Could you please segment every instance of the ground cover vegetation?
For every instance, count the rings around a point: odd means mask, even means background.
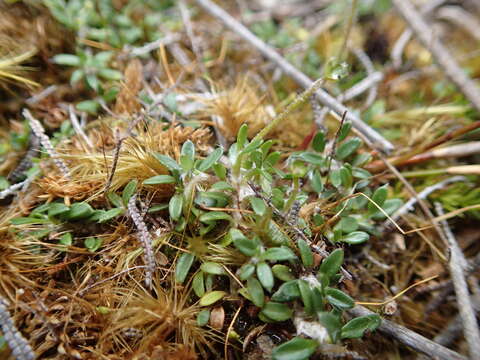
[[[28,0],[0,2],[0,355],[7,359],[319,359],[478,359],[480,338],[476,316],[480,307],[480,289],[478,284],[480,195],[478,184],[480,90],[475,81],[480,73],[478,50],[480,9],[475,1],[347,0],[284,1],[136,0]]]

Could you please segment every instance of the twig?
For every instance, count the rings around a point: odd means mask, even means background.
[[[37,357],[28,342],[18,330],[15,326],[13,321],[7,308],[9,304],[4,298],[0,296],[0,326],[2,330],[3,336],[4,339],[9,346],[14,356],[18,360],[33,360]]]
[[[65,163],[59,156],[54,149],[48,137],[45,133],[45,131],[43,127],[39,121],[33,117],[28,109],[24,109],[23,112],[24,117],[29,121],[30,126],[36,137],[38,137],[40,142],[46,151],[53,160],[56,166],[64,176],[68,179],[70,179],[70,171]]]
[[[409,0],[391,0],[397,10],[408,24],[425,48],[427,48],[448,77],[459,89],[478,111],[480,109],[480,90],[475,83],[468,77],[441,42],[436,38],[428,25]]]
[[[129,53],[130,57],[134,57],[141,56],[147,54],[152,51],[157,49],[162,46],[178,41],[182,37],[178,34],[167,34],[167,35],[155,41],[146,44],[141,47],[131,48],[132,49],[126,48]]]
[[[373,64],[371,60],[367,54],[363,50],[359,48],[352,48],[351,50],[365,69],[368,76],[368,78],[372,78],[375,73],[375,69]],[[371,79],[372,83],[367,86],[369,92],[366,100],[361,109],[366,109],[374,102],[378,92],[377,83],[383,79],[383,74],[379,72],[376,75],[375,81]],[[351,90],[356,87],[354,86],[348,90]]]
[[[411,211],[416,203],[420,199],[424,200],[432,193],[445,187],[450,184],[455,182],[466,181],[467,179],[462,176],[453,176],[455,177],[448,178],[440,182],[426,188],[418,193],[418,197],[413,197],[410,199],[393,214],[391,216],[392,220],[396,221],[402,216]],[[386,220],[380,228],[382,232],[389,229],[391,224],[390,220]]]
[[[312,87],[313,81],[306,75],[300,71],[287,61],[271,47],[261,40],[216,4],[209,0],[195,0],[202,8],[221,21],[231,30],[238,34],[252,45],[271,61],[275,63],[286,74],[294,79],[303,88],[308,89]],[[365,123],[351,111],[350,111],[325,91],[318,89],[315,93],[316,99],[325,106],[329,107],[338,114],[342,114],[347,111],[347,120],[352,121],[353,126],[360,132],[364,134],[367,139],[384,152],[388,153],[394,149],[394,146],[377,132]]]
[[[428,339],[402,326],[388,320],[381,319],[383,320],[377,330],[385,334],[390,336],[396,340],[418,352],[425,354],[435,359],[444,360],[467,360],[467,358]],[[356,317],[368,315],[372,315],[375,313],[362,306],[358,305],[352,309],[348,310],[348,313]]]
[[[402,64],[402,56],[404,49],[410,40],[413,34],[413,31],[407,27],[397,40],[392,48],[391,57],[394,68],[399,69]],[[447,0],[432,0],[434,1],[429,1],[423,5],[420,9],[420,13],[425,16],[426,16],[444,3]]]
[[[30,106],[35,104],[41,101],[45,98],[47,97],[57,90],[58,86],[56,85],[51,85],[35,94],[26,100],[26,104]]]
[[[462,319],[464,336],[468,343],[470,358],[476,360],[480,360],[480,331],[477,322],[473,305],[471,301],[467,283],[465,277],[464,271],[467,267],[467,263],[460,249],[452,231],[446,221],[440,221],[449,244],[450,256],[449,267],[456,295],[458,309]],[[438,215],[441,216],[445,214],[440,203],[435,203],[435,207]]]
[[[449,21],[462,28],[472,36],[476,41],[480,41],[480,23],[474,16],[458,6],[444,6],[438,10],[436,18]]]
[[[146,265],[146,274],[145,283],[148,288],[152,289],[153,284],[152,283],[153,274],[156,266],[155,259],[152,247],[152,238],[142,217],[140,214],[136,204],[137,195],[133,195],[130,199],[128,203],[128,212],[136,226],[138,230],[138,236],[142,246],[144,250],[144,258]]]
[[[82,137],[82,138],[85,142],[92,150],[94,146],[83,130],[77,117],[74,110],[73,105],[70,104],[68,109],[69,109],[70,120],[76,133]]]

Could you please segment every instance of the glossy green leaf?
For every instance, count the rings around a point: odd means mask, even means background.
[[[361,231],[355,231],[348,234],[340,240],[343,242],[345,242],[353,245],[358,244],[364,243],[364,242],[368,241],[368,240],[370,236],[368,233]]]
[[[205,293],[204,274],[202,271],[198,271],[194,276],[192,280],[192,288],[195,293],[198,297],[202,297]]]
[[[237,136],[237,148],[240,150],[242,150],[245,145],[247,139],[248,131],[248,125],[243,123],[239,130]]]
[[[183,195],[179,194],[176,194],[170,199],[169,204],[169,214],[171,219],[177,222],[182,214],[183,204]]]
[[[256,271],[257,277],[260,282],[265,289],[270,293],[274,285],[274,279],[272,271],[270,267],[267,263],[263,262],[259,262],[256,267]]]
[[[309,284],[304,280],[299,280],[298,282],[298,286],[299,290],[306,314],[311,315],[315,314],[314,313],[314,309],[313,294],[312,289],[311,289]]]
[[[264,215],[266,211],[266,207],[265,203],[262,199],[255,197],[250,197],[249,200],[251,205],[253,209],[256,214],[262,216]]]
[[[263,314],[269,318],[275,321],[285,321],[291,318],[293,314],[293,310],[285,304],[271,301],[266,303],[263,308],[261,312]]]
[[[255,273],[255,265],[254,265],[250,263],[246,263],[248,264],[244,264],[239,270],[239,271],[238,275],[240,280],[244,281],[247,279]]]
[[[179,258],[176,265],[175,270],[175,278],[176,282],[182,284],[185,280],[195,259],[194,255],[190,253],[183,253]]]
[[[342,178],[340,173],[340,169],[335,169],[330,171],[329,178],[333,186],[337,188],[342,184]]]
[[[197,324],[198,326],[202,327],[208,324],[210,317],[211,311],[208,309],[204,309],[199,312],[197,316]]]
[[[326,328],[329,335],[333,343],[336,343],[339,339],[342,326],[342,322],[338,316],[330,312],[320,312],[318,314],[319,322]]]
[[[373,202],[373,203],[369,201],[368,206],[368,210],[370,214],[376,213],[378,210],[377,204],[380,207],[382,207],[384,203],[387,198],[388,192],[388,185],[384,185],[384,186],[378,188],[374,193],[371,198]]]
[[[199,303],[200,306],[209,306],[215,303],[223,298],[223,297],[228,294],[224,291],[215,290],[217,291],[211,291],[203,295],[200,300]]]
[[[292,260],[297,258],[297,257],[291,249],[287,247],[283,246],[281,247],[274,247],[267,249],[262,255],[261,253],[261,258],[264,260],[275,261],[279,261]]]
[[[115,80],[117,81],[122,79],[123,78],[123,74],[120,71],[112,69],[106,68],[102,69],[100,69],[98,73],[102,78],[109,80]]]
[[[343,141],[348,135],[352,127],[352,123],[349,121],[345,121],[341,128],[339,132],[337,141]]]
[[[298,285],[298,281],[300,281],[296,279],[294,280],[288,281],[281,285],[276,292],[272,295],[271,299],[276,302],[285,302],[292,301],[300,297],[300,291]]]
[[[146,185],[169,184],[172,184],[176,182],[175,178],[173,176],[167,175],[158,175],[149,178],[143,181],[145,182],[142,182]]]
[[[195,159],[195,146],[191,140],[187,140],[182,146],[180,160],[180,164],[184,170],[185,171],[190,171],[193,167]]]
[[[319,272],[324,274],[329,278],[330,278],[335,275],[339,271],[344,259],[344,253],[342,249],[336,249],[325,259],[323,261],[320,267]]]
[[[368,315],[355,318],[351,320],[345,325],[341,328],[341,338],[360,338],[364,335],[365,331],[374,331],[381,323],[381,318],[376,314],[371,314],[373,315]]]
[[[85,247],[86,247],[89,251],[94,252],[100,248],[102,244],[102,239],[95,237],[89,237],[84,240]]]
[[[312,147],[315,151],[320,152],[320,153],[324,151],[326,143],[325,135],[322,131],[318,131],[320,132],[317,132],[312,141]]]
[[[247,280],[247,287],[250,298],[254,305],[261,308],[265,305],[264,304],[265,297],[263,288],[260,282],[254,277],[249,277]]]
[[[288,266],[281,264],[277,264],[272,267],[272,271],[275,277],[283,281],[289,281],[295,279],[295,278],[292,273],[292,270]]]
[[[310,182],[313,189],[315,191],[319,194],[322,193],[324,188],[322,180],[319,172],[317,171],[319,170],[316,170],[310,173]]]
[[[210,211],[200,216],[199,220],[202,222],[206,223],[223,220],[231,222],[233,221],[233,218],[228,214],[224,212],[216,211]]]
[[[256,238],[252,239],[248,239],[240,230],[236,229],[231,229],[229,233],[231,237],[236,248],[246,256],[253,256],[257,253],[260,243]]]
[[[104,223],[124,213],[125,210],[122,208],[114,208],[107,211],[106,211],[100,215],[97,221],[100,223]]]
[[[340,173],[341,182],[342,186],[349,190],[353,184],[353,178],[350,169],[346,168],[348,167],[342,166],[339,171]]]
[[[336,158],[342,160],[346,158],[352,154],[359,148],[362,143],[361,139],[355,137],[341,144],[337,149],[336,154]]]
[[[49,217],[53,217],[64,214],[70,210],[70,208],[66,205],[63,203],[51,203],[48,210],[48,215]]]
[[[155,158],[164,166],[171,171],[179,171],[179,173],[182,169],[178,163],[172,158],[169,156],[157,153],[154,153]]]
[[[315,351],[319,344],[314,340],[295,337],[294,338],[284,343],[273,349],[271,356],[272,356],[272,360],[308,360]]]
[[[78,56],[71,54],[59,54],[53,57],[53,62],[60,65],[73,66],[80,66],[81,62],[81,60]]]
[[[123,191],[122,194],[122,198],[124,206],[127,206],[130,199],[136,191],[138,182],[135,178],[134,180],[132,180],[125,186]]]
[[[87,203],[83,202],[79,202],[81,203],[76,203],[72,204],[68,212],[62,214],[64,215],[62,216],[69,220],[78,220],[87,218],[92,215],[94,211],[92,207]]]
[[[309,267],[313,266],[313,254],[310,248],[310,247],[304,239],[299,238],[297,241],[297,246],[298,246],[302,262],[305,267]]]
[[[208,157],[201,161],[197,167],[198,170],[204,172],[211,168],[215,163],[217,163],[223,154],[223,148],[219,148],[215,149]]]
[[[216,275],[223,275],[225,274],[225,270],[224,269],[220,264],[213,262],[204,262],[200,267],[201,270],[206,273]]]
[[[91,100],[87,100],[77,103],[75,107],[78,111],[85,112],[92,114],[96,114],[98,112],[100,105],[97,101]]]
[[[302,152],[296,156],[296,158],[311,164],[321,166],[325,164],[325,159],[323,156],[313,152]]]
[[[349,296],[340,290],[333,288],[326,288],[325,291],[326,300],[333,306],[334,306],[342,310],[346,310],[354,307],[355,305],[354,300]]]

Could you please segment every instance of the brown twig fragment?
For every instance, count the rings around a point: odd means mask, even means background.
[[[64,176],[68,179],[70,179],[70,171],[65,163],[59,156],[54,149],[48,137],[45,133],[44,128],[38,120],[34,118],[28,109],[24,109],[23,114],[28,121],[33,132],[37,138],[39,138],[40,142],[46,151],[53,160],[56,166]]]
[[[133,195],[130,199],[128,203],[128,212],[136,226],[138,230],[138,236],[142,246],[144,250],[144,257],[146,265],[146,274],[145,283],[148,288],[152,289],[152,280],[156,265],[153,251],[152,246],[152,240],[151,236],[143,219],[136,205],[137,196]]]
[[[464,337],[468,343],[470,358],[476,360],[480,360],[480,331],[477,322],[474,307],[470,298],[467,282],[465,278],[465,271],[467,267],[467,263],[451,229],[446,221],[440,221],[449,244],[450,256],[449,267],[456,295],[458,309],[462,320]],[[438,215],[441,216],[445,214],[440,203],[435,203],[435,207]]]
[[[32,360],[36,358],[35,354],[28,342],[22,335],[15,326],[13,321],[7,308],[8,302],[4,298],[0,296],[0,326],[2,330],[3,336],[6,342],[9,346],[14,356],[18,360]]]
[[[388,320],[383,319],[380,325],[376,330],[390,336],[401,343],[420,353],[425,354],[435,359],[444,360],[467,360],[467,358],[428,339],[402,326]],[[348,310],[348,313],[353,316],[357,317],[374,314],[373,312],[362,306],[358,305],[352,309]]]
[[[459,89],[478,111],[480,109],[480,90],[474,81],[471,80],[465,73],[449,52],[435,36],[428,25],[409,0],[391,0],[397,10],[408,24],[425,48],[427,48],[448,77]]]
[[[306,89],[311,88],[314,83],[310,78],[287,61],[275,50],[260,39],[249,30],[216,4],[209,0],[195,0],[202,8],[221,21],[231,30],[247,41],[271,61],[275,63],[284,73],[291,77],[301,86]],[[325,91],[321,89],[317,89],[314,94],[316,99],[323,105],[333,110],[336,114],[340,115],[347,112],[347,120],[351,121],[354,127],[360,132],[372,143],[382,151],[388,153],[394,149],[393,145],[376,131],[366,124],[357,116]]]

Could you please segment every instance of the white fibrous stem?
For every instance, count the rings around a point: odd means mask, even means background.
[[[65,163],[59,156],[56,152],[48,137],[45,133],[45,131],[41,123],[31,115],[30,110],[24,109],[23,113],[24,117],[28,120],[30,126],[35,136],[39,138],[41,144],[45,150],[53,160],[56,166],[64,176],[68,179],[70,179],[70,171],[68,167]]]
[[[148,288],[152,289],[152,282],[153,274],[155,270],[155,260],[152,245],[152,239],[147,227],[136,205],[136,200],[137,196],[133,195],[130,199],[128,203],[128,211],[131,217],[137,228],[138,232],[138,237],[142,246],[144,250],[144,260],[146,264],[146,274],[145,283]]]
[[[4,339],[9,346],[16,360],[34,360],[36,357],[34,352],[26,339],[22,335],[15,326],[13,321],[7,308],[8,303],[5,299],[0,296],[0,324]]]

